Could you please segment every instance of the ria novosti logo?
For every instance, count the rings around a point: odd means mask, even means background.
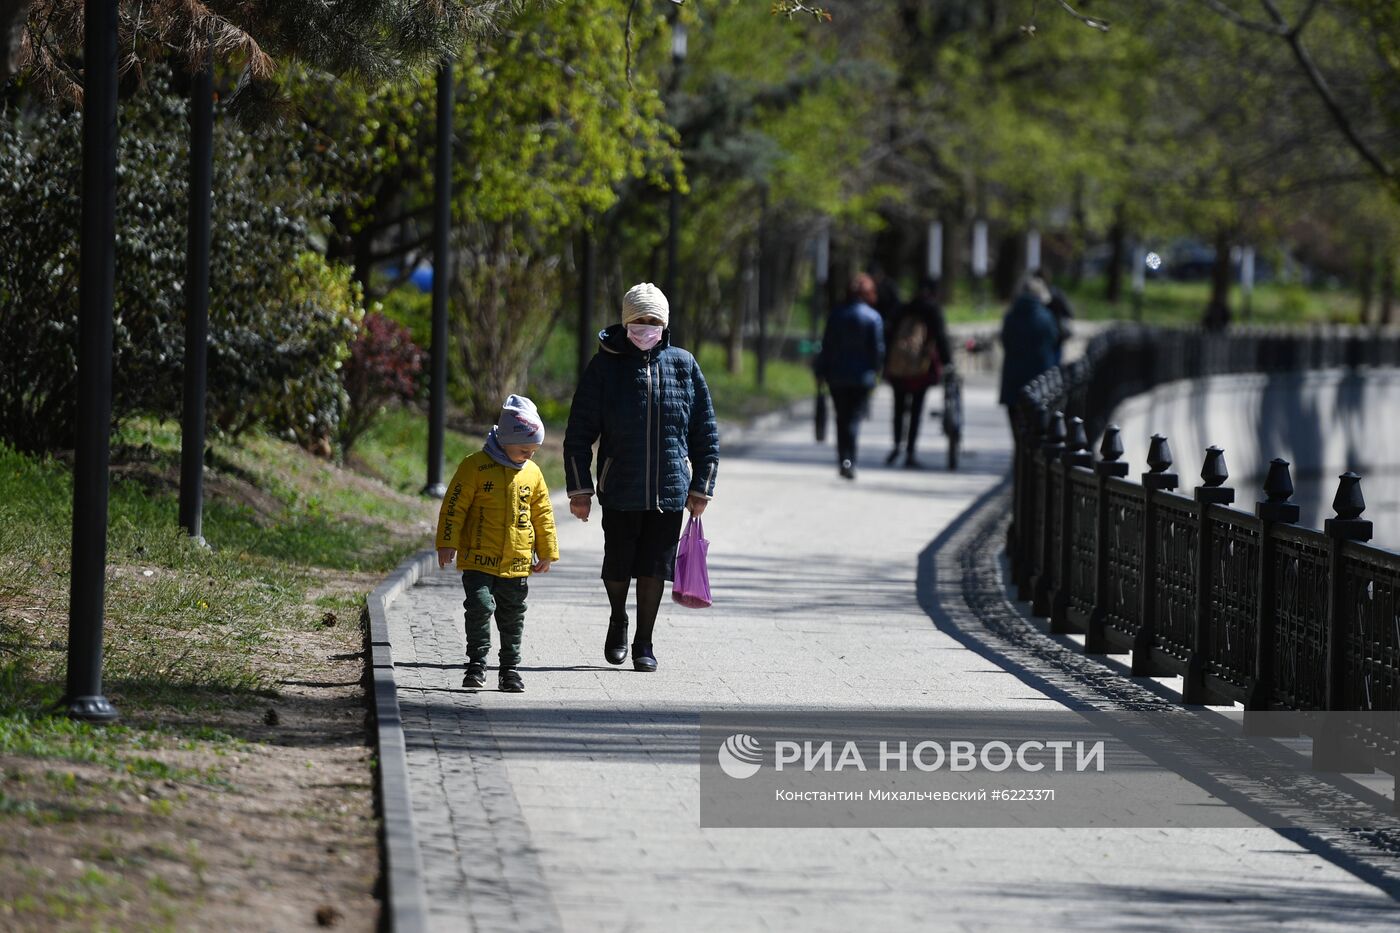
[[[907,741],[879,741],[877,757],[868,761],[875,749],[862,750],[857,741],[774,741],[774,771],[799,770],[806,772],[879,771],[965,772],[977,770],[997,773],[1013,769],[1024,772],[1105,771],[1105,741],[1025,740],[1014,746],[999,739],[981,743],[965,740],[944,742],[925,740],[912,745]],[[717,753],[719,766],[730,778],[747,779],[760,771],[764,758],[762,745],[747,733],[734,733],[724,740]]]
[[[746,733],[737,733],[728,737],[721,745],[717,753],[718,763],[725,774],[732,778],[743,779],[751,777],[759,771],[762,765],[762,748],[756,739]]]

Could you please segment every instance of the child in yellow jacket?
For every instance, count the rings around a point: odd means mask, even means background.
[[[530,573],[544,574],[559,557],[553,512],[542,471],[530,460],[541,446],[545,430],[535,405],[526,397],[511,395],[505,402],[498,423],[489,434],[483,448],[464,459],[454,473],[440,509],[436,538],[439,567],[455,560],[463,579],[465,630],[468,662],[462,684],[468,688],[485,687],[486,660],[490,651],[492,614],[501,635],[499,689],[504,692],[523,692],[524,685],[518,669]]]

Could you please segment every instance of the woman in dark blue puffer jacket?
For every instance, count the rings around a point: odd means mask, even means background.
[[[696,359],[686,350],[669,345],[669,305],[663,293],[651,283],[641,283],[624,295],[622,322],[599,333],[600,348],[586,368],[573,399],[564,440],[565,467],[571,513],[587,522],[595,492],[603,511],[604,551],[602,577],[612,607],[604,653],[609,663],[620,664],[626,658],[628,623],[626,601],[631,579],[637,579],[637,627],[630,651],[636,671],[655,671],[657,664],[652,645],[653,629],[666,581],[671,580],[684,508],[699,517],[714,492],[718,461],[718,431],[708,387]],[[596,482],[592,469],[594,442],[598,444]]]

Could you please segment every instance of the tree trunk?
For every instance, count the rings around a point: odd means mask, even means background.
[[[373,245],[371,236],[366,233],[361,233],[354,238],[353,246],[354,252],[352,260],[354,280],[361,286],[362,294],[367,296],[371,294],[370,290],[372,267],[372,249]],[[438,270],[434,268],[435,276]]]
[[[1085,247],[1087,239],[1087,218],[1084,204],[1083,177],[1078,175],[1075,182],[1072,207],[1073,241],[1069,275],[1069,282],[1071,289],[1076,290],[1081,286],[1084,275]]]
[[[18,58],[30,4],[29,0],[0,0],[0,84],[18,71]]]
[[[998,299],[1005,301],[1011,298],[1017,286],[1024,265],[1022,247],[1024,237],[1020,231],[1010,231],[1003,235],[998,243],[995,260],[991,272],[994,293]]]
[[[1381,281],[1380,312],[1380,324],[1385,325],[1391,325],[1397,323],[1396,316],[1396,260],[1392,250],[1387,250]]]
[[[726,360],[728,371],[732,374],[738,375],[742,373],[743,357],[743,331],[755,299],[754,292],[756,256],[752,243],[747,243],[744,247],[741,262],[741,270],[736,284],[735,295],[731,305],[728,339],[726,349]]]
[[[1359,320],[1363,325],[1370,323],[1372,307],[1375,296],[1376,274],[1375,247],[1374,242],[1367,242],[1359,271]]]
[[[1126,249],[1126,236],[1124,220],[1125,207],[1121,203],[1115,207],[1114,218],[1109,230],[1110,250],[1109,262],[1106,271],[1106,280],[1105,299],[1116,305],[1122,298],[1122,270]]]
[[[960,246],[966,234],[966,228],[954,221],[950,214],[942,218],[944,229],[943,242],[942,273],[938,298],[945,306],[954,299],[956,285],[961,266],[962,257]]]

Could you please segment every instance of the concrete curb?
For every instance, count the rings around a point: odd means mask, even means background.
[[[426,933],[428,912],[423,866],[413,827],[405,744],[386,617],[388,605],[436,565],[436,551],[423,549],[405,560],[367,597],[368,628],[366,632],[370,688],[377,755],[377,802],[381,820],[381,849],[383,861],[384,904],[379,928],[397,933]]]

